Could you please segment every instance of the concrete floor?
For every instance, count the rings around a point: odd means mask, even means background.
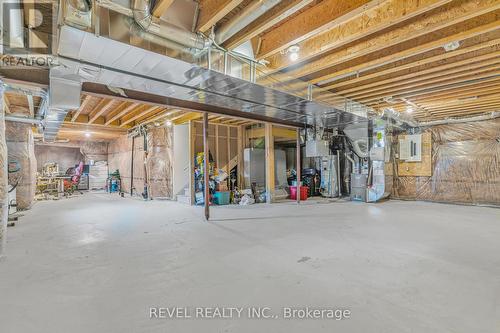
[[[8,233],[8,256],[0,264],[0,332],[7,332],[343,332],[500,332],[500,209],[471,207],[415,202],[392,201],[376,204],[341,202],[326,204],[305,203],[299,207],[291,203],[242,207],[218,207],[213,210],[214,220],[210,223],[202,222],[202,209],[164,201],[147,202],[105,194],[88,194],[83,197],[39,203]],[[217,307],[271,307],[278,319],[149,319],[149,307]],[[282,319],[282,307],[306,307],[350,309],[352,318],[339,321],[328,319]]]

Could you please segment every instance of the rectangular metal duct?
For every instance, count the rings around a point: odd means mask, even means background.
[[[49,103],[47,114],[45,119],[44,136],[45,141],[54,141],[56,138],[60,127],[69,111],[72,110],[78,109],[80,105],[81,83],[78,77],[68,78],[52,76],[50,78]]]
[[[273,118],[278,123],[282,121],[330,127],[366,120],[366,118],[347,112],[337,110],[330,106],[295,96],[214,71],[123,43],[94,35],[68,26],[63,26],[60,31],[58,54],[60,66],[51,69],[51,77],[79,77],[82,82],[91,82],[110,86],[212,105],[245,112],[251,120],[253,114]]]

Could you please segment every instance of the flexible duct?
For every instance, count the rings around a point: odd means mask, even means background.
[[[180,44],[197,49],[202,49],[206,47],[205,39],[199,35],[193,33],[179,28],[166,22],[161,22],[161,24],[157,24],[152,21],[152,16],[150,12],[150,8],[149,1],[145,0],[133,0],[132,7],[133,17],[136,23],[145,31]]]
[[[216,44],[221,44],[240,31],[266,12],[273,7],[281,2],[281,0],[255,0],[248,6],[247,6],[240,12],[232,18],[226,23],[222,24],[220,28],[216,30],[215,38]]]
[[[160,45],[172,45],[169,43],[176,43],[189,48],[204,49],[208,44],[202,36],[179,28],[178,27],[164,21],[159,24],[154,22],[150,10],[150,3],[146,0],[131,0],[131,4],[132,8],[122,6],[110,0],[96,0],[97,4],[101,7],[117,12],[132,18],[143,31],[140,35],[140,37]],[[131,31],[136,35],[140,33],[137,31]],[[151,33],[151,36],[146,35]]]

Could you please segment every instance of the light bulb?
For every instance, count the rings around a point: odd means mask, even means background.
[[[295,61],[298,60],[299,55],[297,54],[299,53],[293,52],[289,55],[291,61]]]
[[[85,137],[89,138],[91,135],[91,133],[87,131],[85,133]]]
[[[168,120],[167,120],[165,124],[167,124],[165,125],[169,127],[172,126],[172,121]]]

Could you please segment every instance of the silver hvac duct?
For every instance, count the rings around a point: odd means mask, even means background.
[[[240,31],[266,12],[273,7],[281,2],[281,0],[254,0],[251,4],[247,6],[230,20],[223,24],[216,30],[215,35],[215,41],[217,44],[221,44]]]
[[[68,75],[64,77],[57,76],[57,67],[50,70],[50,80],[49,103],[48,108],[44,122],[44,139],[47,141],[54,141],[67,114],[70,110],[74,110],[80,108],[81,80],[77,75]]]
[[[167,22],[163,21],[159,23],[154,22],[151,14],[149,1],[145,0],[131,0],[131,8],[123,6],[111,0],[96,0],[97,5],[102,7],[129,17],[133,18],[135,23],[143,30],[143,34],[137,31],[131,31],[136,35],[140,35],[141,38],[151,41],[157,44],[167,46],[171,43],[179,44],[189,48],[199,49],[203,49],[209,44],[202,36],[180,28]],[[147,34],[151,34],[149,37]]]
[[[468,122],[473,122],[478,121],[489,120],[494,119],[500,117],[500,111],[497,112],[490,112],[492,113],[482,115],[469,117],[455,118],[439,120],[424,122],[420,122],[419,121],[418,126],[422,127],[426,127],[438,125],[452,124]]]
[[[6,114],[5,119],[5,121],[15,122],[24,123],[35,125],[41,125],[43,120],[31,118],[27,118],[14,116],[7,116]]]
[[[132,11],[135,22],[145,31],[155,35],[192,48],[200,49],[204,49],[207,44],[202,36],[179,28],[169,23],[163,21],[159,24],[154,23],[150,11],[150,5],[148,0],[132,0]]]

